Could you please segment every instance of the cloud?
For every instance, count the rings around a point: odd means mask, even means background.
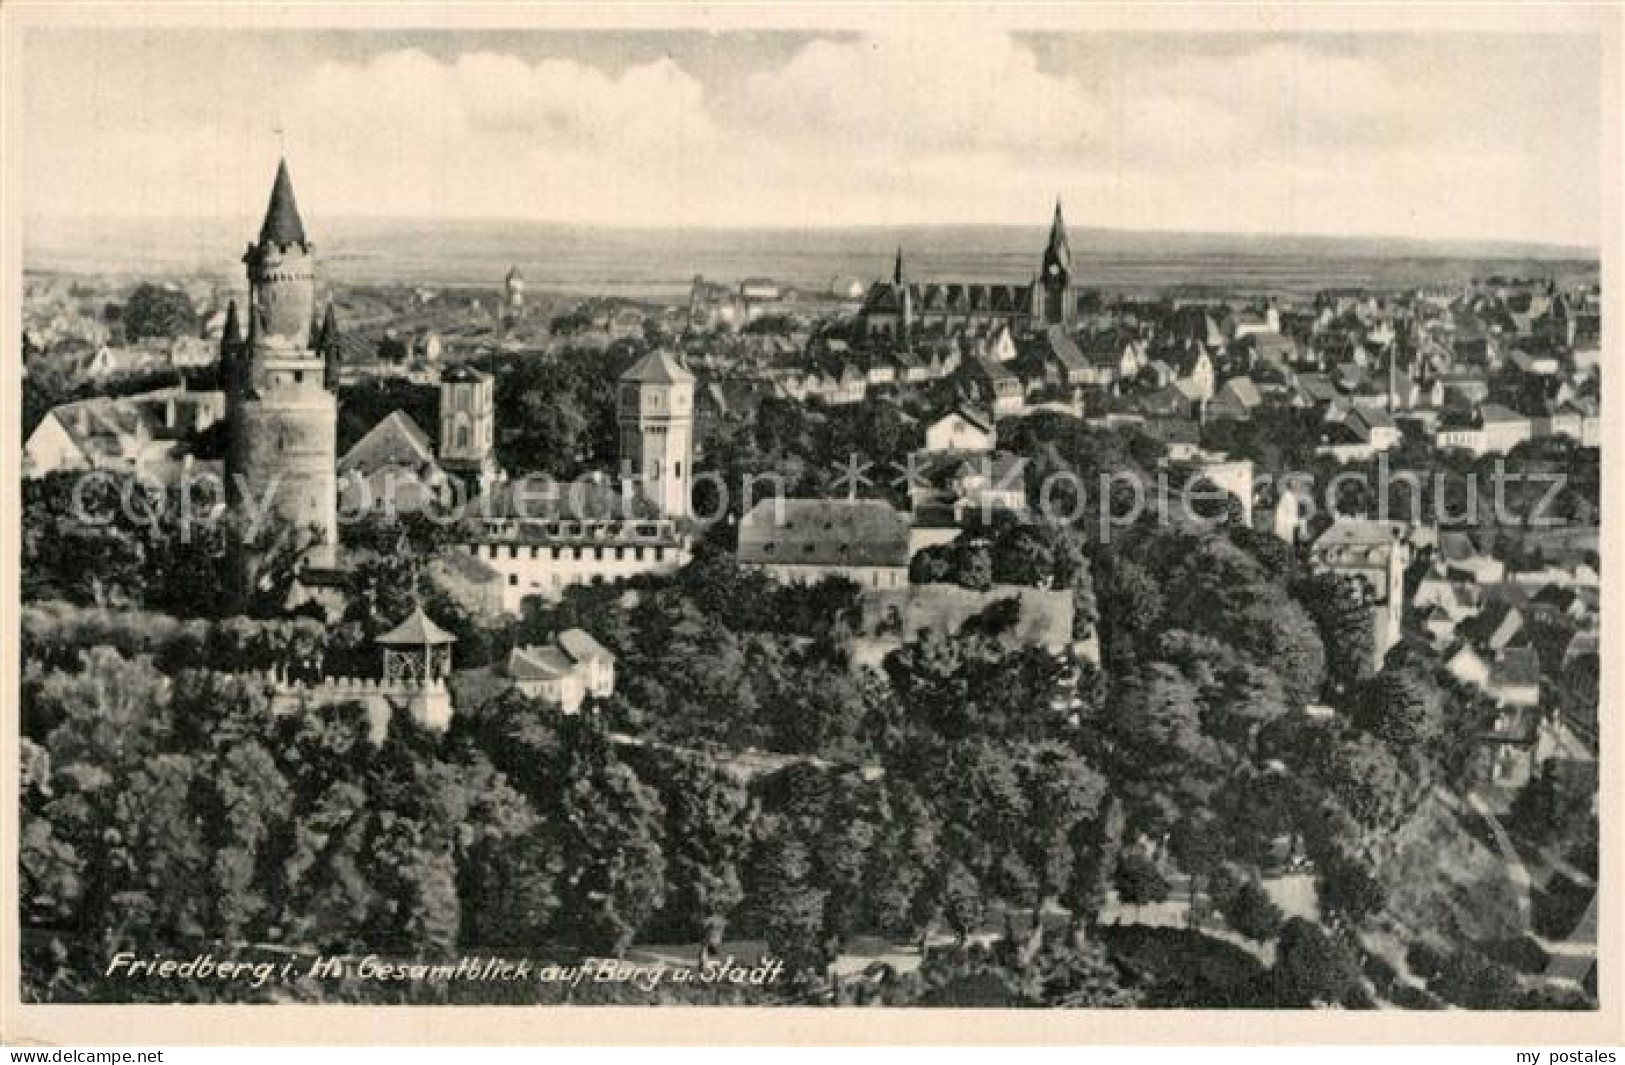
[[[1189,38],[1023,37],[944,17],[925,29],[794,41],[766,50],[742,42],[730,63],[704,63],[677,47],[631,60],[599,40],[586,49],[539,38],[509,48],[313,47],[298,35],[281,39],[273,56],[242,45],[220,54],[202,47],[188,64],[153,64],[169,45],[128,46],[118,35],[82,35],[30,64],[25,157],[28,209],[42,213],[185,213],[232,204],[260,205],[281,124],[309,213],[503,217],[623,224],[831,224],[923,222],[1043,222],[1052,195],[1063,194],[1075,225],[1596,240],[1600,198],[1596,50],[1535,37],[1257,37],[1193,44]]]
[[[799,139],[836,138],[857,150],[882,138],[890,147],[976,151],[990,147],[1008,151],[1084,147],[1100,135],[1106,118],[1104,108],[1070,79],[1040,70],[1035,54],[1006,34],[940,29],[884,34],[843,41],[820,40],[808,44],[779,69],[759,72],[748,79],[737,118],[757,128]]]
[[[458,140],[486,137],[498,145],[524,144],[561,150],[610,149],[639,153],[712,137],[714,131],[708,119],[702,85],[668,58],[628,68],[616,76],[569,59],[548,59],[533,63],[511,56],[486,51],[466,53],[447,63],[418,50],[387,52],[363,64],[326,62],[299,85],[294,105],[303,124],[318,129],[359,126],[365,131],[391,126],[447,141],[446,148],[469,148]]]

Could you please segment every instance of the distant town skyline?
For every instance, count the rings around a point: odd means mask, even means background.
[[[260,208],[266,180],[284,147],[312,217],[388,217],[425,220],[502,219],[614,226],[759,227],[952,224],[1034,225],[1058,195],[1079,229],[1530,242],[1596,247],[1601,241],[1599,42],[1579,35],[1270,35],[1039,34],[914,26],[911,33],[413,32],[32,29],[28,34],[22,110],[24,213],[31,218],[244,216]]]

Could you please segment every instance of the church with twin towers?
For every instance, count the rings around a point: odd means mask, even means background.
[[[242,257],[248,284],[247,308],[239,315],[235,300],[229,305],[221,345],[221,378],[225,395],[227,500],[232,509],[248,518],[263,514],[296,539],[303,567],[329,571],[339,565],[337,346],[322,343],[322,335],[333,330],[331,304],[318,325],[317,258],[300,213],[286,159],[279,161],[263,223]],[[622,477],[660,532],[650,541],[671,547],[670,561],[686,555],[687,538],[679,529],[690,513],[694,435],[694,378],[671,353],[656,349],[623,374],[616,397]],[[440,382],[441,429],[437,460],[472,491],[500,497],[506,480],[496,465],[494,383],[491,375],[465,364],[447,368]],[[252,582],[266,545],[253,543],[242,550],[241,578]],[[490,538],[478,532],[467,548],[478,557]]]

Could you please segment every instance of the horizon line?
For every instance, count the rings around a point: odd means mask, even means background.
[[[886,231],[931,228],[1047,230],[1050,222],[954,221],[763,222],[635,223],[612,221],[588,221],[480,215],[425,216],[390,214],[341,213],[324,216],[328,222],[430,225],[526,225],[547,227],[630,231],[728,233],[775,231],[794,232]],[[1542,258],[1601,258],[1601,242],[1579,243],[1532,237],[1481,236],[1427,236],[1374,232],[1355,233],[1297,229],[1292,231],[1124,227],[1068,221],[1071,232],[1245,240],[1273,239],[1366,242],[1392,242],[1405,245],[1480,245],[1543,252]],[[23,223],[80,224],[236,223],[258,217],[258,210],[236,214],[171,214],[127,215],[108,213],[74,214],[23,214]],[[876,250],[891,255],[893,248]]]

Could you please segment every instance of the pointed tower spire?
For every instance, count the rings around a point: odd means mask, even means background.
[[[283,246],[294,244],[305,245],[307,242],[297,207],[286,162],[283,158],[279,164],[266,214],[259,235],[260,244],[272,244]]]
[[[1058,264],[1063,271],[1070,271],[1070,250],[1064,220],[1061,200],[1058,196],[1055,205],[1052,223],[1045,254],[1045,272],[1048,273],[1048,266],[1052,263]]]
[[[336,389],[339,383],[339,354],[338,333],[333,304],[328,302],[315,343],[315,349],[323,357],[323,374],[325,388]]]
[[[242,339],[241,328],[235,299],[229,300],[221,336],[222,348],[238,343]]]
[[[233,298],[228,303],[225,321],[222,330],[219,349],[219,372],[223,390],[229,394],[235,390],[237,382],[238,360],[242,345],[242,339],[236,303]]]
[[[900,243],[897,248],[894,269],[894,274],[893,281],[895,286],[902,286],[904,282],[904,268],[903,251]]]
[[[326,307],[317,335],[316,344],[316,350],[325,354],[332,343],[336,342],[338,334],[333,304],[329,302]]]

